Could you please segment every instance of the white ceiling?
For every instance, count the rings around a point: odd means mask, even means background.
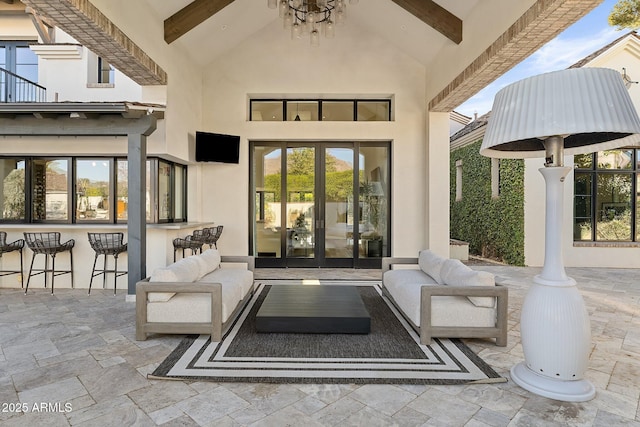
[[[253,34],[276,21],[280,21],[277,10],[267,8],[267,0],[235,0],[234,2],[172,43],[178,44],[197,62],[203,65],[210,63],[227,50],[231,49]],[[348,4],[346,25],[357,25],[382,37],[424,65],[428,65],[443,46],[453,42],[390,0],[363,0],[354,5]],[[159,18],[165,20],[194,0],[153,0],[148,2]],[[462,20],[464,29],[464,21],[479,0],[436,0],[437,3]],[[288,36],[283,28],[283,41]]]

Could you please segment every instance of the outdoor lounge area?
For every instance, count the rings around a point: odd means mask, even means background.
[[[508,346],[499,348],[491,339],[463,340],[508,382],[503,383],[458,385],[284,384],[149,380],[145,379],[182,339],[181,335],[156,335],[145,341],[135,341],[135,303],[124,303],[124,295],[114,296],[110,290],[94,289],[89,297],[82,289],[58,289],[53,297],[46,289],[36,288],[26,296],[18,289],[0,289],[0,401],[8,405],[19,402],[59,404],[56,411],[20,413],[4,410],[0,413],[0,422],[3,426],[44,425],[310,425],[421,425],[474,426],[541,425],[610,426],[638,424],[640,388],[640,333],[638,329],[640,291],[634,288],[637,272],[633,269],[568,268],[567,273],[577,280],[590,316],[593,337],[587,377],[598,388],[595,399],[582,403],[559,402],[532,394],[515,385],[509,378],[509,369],[523,357],[519,334],[519,320],[522,301],[530,282],[541,269],[470,262],[473,269],[491,272],[509,288]],[[256,282],[273,277],[276,272],[280,278],[359,279],[379,280],[380,270],[256,269]]]

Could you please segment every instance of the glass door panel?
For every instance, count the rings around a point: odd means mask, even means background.
[[[254,144],[252,149],[253,225],[253,249],[258,267],[342,267],[379,268],[382,257],[389,256],[389,188],[390,144],[376,142],[330,143],[264,142]]]
[[[286,258],[315,258],[315,166],[316,151],[314,147],[296,147],[287,149],[286,204],[285,212],[286,230]]]
[[[254,182],[255,192],[254,196],[255,228],[254,232],[256,248],[255,252],[259,258],[282,258],[281,229],[282,220],[281,203],[282,160],[282,149],[274,146],[256,146],[253,155]]]
[[[359,153],[359,258],[377,258],[388,256],[389,238],[388,228],[389,198],[389,167],[388,146],[367,146],[362,143]]]
[[[326,148],[324,155],[324,190],[325,194],[324,213],[324,258],[345,258],[352,259],[354,255],[354,228],[355,208],[353,195],[354,183],[354,148]]]

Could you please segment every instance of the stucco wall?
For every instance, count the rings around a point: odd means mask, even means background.
[[[426,171],[425,164],[426,152],[425,67],[372,34],[364,32],[352,23],[341,27],[333,40],[322,39],[320,48],[311,48],[307,39],[293,42],[277,20],[209,66],[205,71],[202,130],[241,135],[240,165],[202,164],[202,196],[203,220],[212,220],[225,225],[224,251],[244,253],[248,250],[249,208],[249,140],[334,141],[375,140],[392,141],[393,206],[392,211],[392,252],[396,255],[414,255],[425,245],[426,203]],[[393,96],[394,122],[248,122],[248,97],[253,96],[330,98],[335,97],[357,98],[371,96]],[[448,120],[442,120],[446,142]]]

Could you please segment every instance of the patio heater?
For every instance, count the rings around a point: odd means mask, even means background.
[[[546,196],[545,219],[545,254],[542,272],[534,278],[523,303],[521,317],[521,339],[525,360],[511,368],[511,377],[520,387],[539,395],[558,400],[576,402],[591,400],[595,395],[595,386],[583,377],[588,364],[591,341],[589,317],[583,300],[574,280],[566,275],[562,259],[563,183],[571,168],[564,166],[564,155],[581,154],[636,144],[640,139],[640,121],[620,74],[616,70],[600,68],[577,68],[543,74],[522,80],[503,88],[496,95],[480,153],[488,157],[507,158],[545,157],[544,167],[539,169],[545,181]]]

